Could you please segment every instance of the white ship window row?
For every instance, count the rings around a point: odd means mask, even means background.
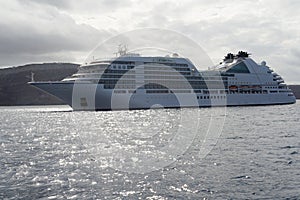
[[[132,65],[116,65],[112,64],[114,65],[108,67],[111,69],[132,69],[135,67]]]
[[[224,96],[197,96],[197,99],[225,99],[228,97]]]
[[[287,90],[283,91],[269,91],[265,90],[255,91],[239,91],[219,90],[206,90],[200,91],[202,90],[196,90],[170,89],[152,89],[138,88],[140,89],[144,89],[147,91],[145,92],[150,94],[159,93],[192,93],[203,93],[203,95],[199,96],[199,97],[207,95],[212,96],[214,96],[211,98],[216,98],[219,96],[223,96],[221,95],[216,95],[219,94],[233,95],[236,94],[246,94],[244,95],[253,94],[269,94],[281,92],[279,93],[285,93],[290,94],[291,92]],[[123,94],[127,93],[126,90],[115,90],[114,88],[114,93]],[[136,90],[128,90],[128,93],[136,93]]]

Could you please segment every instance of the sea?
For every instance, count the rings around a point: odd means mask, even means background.
[[[295,104],[266,106],[168,109],[135,110],[127,111],[73,111],[67,106],[36,106],[0,107],[0,199],[146,199],[150,200],[163,199],[300,199],[300,101]]]

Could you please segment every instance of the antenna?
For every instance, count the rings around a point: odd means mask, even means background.
[[[127,45],[119,44],[118,47],[118,51],[114,53],[116,56],[116,57],[126,55],[128,50]]]
[[[34,79],[34,74],[35,73],[31,72],[31,82],[35,82]]]

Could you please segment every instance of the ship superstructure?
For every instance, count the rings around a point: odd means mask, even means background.
[[[284,82],[282,78],[263,62],[258,64],[252,60],[247,52],[240,51],[236,55],[228,53],[219,65],[212,67],[205,71],[199,71],[189,59],[180,57],[176,54],[164,57],[153,57],[141,56],[138,54],[128,54],[125,52],[116,58],[110,59],[95,60],[80,67],[77,73],[60,81],[54,82],[31,82],[30,84],[58,97],[63,100],[75,110],[103,110],[126,109],[146,109],[156,107],[172,108],[187,107],[224,106],[253,105],[286,104],[295,103],[295,97],[291,91]]]

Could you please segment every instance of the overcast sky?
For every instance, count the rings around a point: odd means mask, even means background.
[[[35,62],[50,62],[57,61],[82,63],[92,49],[100,42],[110,37],[123,32],[147,27],[167,29],[176,31],[185,35],[196,41],[211,58],[217,64],[227,52],[236,52],[240,50],[250,51],[257,62],[264,60],[289,83],[300,83],[300,0],[265,0],[257,1],[251,0],[247,1],[233,0],[210,0],[178,1],[146,0],[142,1],[136,0],[87,0],[83,1],[71,0],[0,0],[0,66],[6,66],[17,65]]]

